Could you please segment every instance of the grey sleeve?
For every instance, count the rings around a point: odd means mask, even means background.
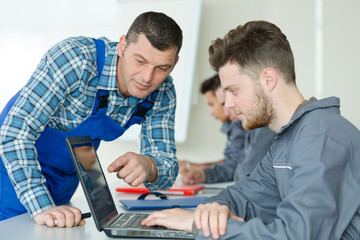
[[[218,239],[264,239],[275,240],[288,239],[287,237],[278,232],[273,232],[271,228],[268,231],[269,236],[271,233],[271,238],[267,237],[268,235],[263,232],[257,231],[258,230],[250,227],[249,228],[250,225],[244,222],[229,218],[227,223],[227,227],[225,235],[222,236]],[[199,231],[196,239],[201,240],[210,239],[214,239],[210,236],[211,237],[206,237],[204,236],[202,231]],[[251,220],[253,222],[259,222],[259,224],[263,224],[259,218]],[[248,233],[246,232],[252,232],[251,236],[250,238]]]
[[[226,234],[219,239],[230,239],[234,238],[245,239],[264,239],[264,232],[257,231],[258,224],[265,226],[266,223],[271,223],[276,216],[276,209],[280,199],[276,187],[276,183],[273,174],[271,161],[268,157],[263,163],[259,164],[254,171],[250,175],[219,193],[218,195],[211,197],[202,203],[217,202],[222,205],[227,205],[234,214],[246,220],[244,222],[233,219],[228,219]],[[270,236],[274,236],[274,238],[265,238],[268,239],[283,239],[281,233]],[[197,238],[198,239],[213,239],[204,237],[201,230]],[[262,181],[258,181],[261,177]],[[261,200],[266,199],[265,202]],[[247,223],[255,222],[251,224]]]
[[[224,151],[224,162],[215,164],[213,166],[204,169],[205,175],[206,183],[225,182],[229,181],[233,181],[234,179],[235,170],[238,164],[245,156],[244,148],[245,146],[245,139],[249,131],[243,129],[240,122],[239,122],[237,126],[233,129],[228,137],[227,145]]]
[[[222,205],[227,205],[234,214],[246,220],[257,216],[266,219],[270,219],[274,217],[277,206],[280,200],[280,197],[277,188],[276,181],[273,174],[274,174],[270,154],[268,153],[265,158],[255,169],[251,174],[223,190],[218,194],[207,199],[203,202],[204,204],[212,202],[216,202]]]
[[[219,195],[209,198],[205,202],[216,202],[220,204],[227,205],[234,214],[245,219],[245,223],[229,220],[229,224],[225,238],[256,239],[341,239],[345,230],[356,214],[359,208],[359,201],[360,193],[349,164],[345,164],[344,156],[349,158],[350,152],[343,143],[325,136],[316,136],[298,141],[292,150],[291,167],[287,168],[275,168],[269,158],[271,151],[249,176],[223,191]],[[201,231],[199,237],[201,240]]]

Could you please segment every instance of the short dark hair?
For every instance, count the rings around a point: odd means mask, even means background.
[[[212,91],[215,96],[215,91],[221,86],[220,79],[218,74],[215,75],[203,81],[200,88],[200,92],[203,94],[204,94],[209,91]]]
[[[177,55],[182,47],[182,39],[183,41],[182,31],[178,24],[171,18],[163,13],[149,11],[141,14],[134,20],[127,33],[126,36],[127,45],[131,43],[136,43],[140,34],[144,34],[151,44],[157,49],[162,51],[173,47],[177,49]]]
[[[211,46],[209,48],[209,60],[212,67],[219,72],[219,68],[230,62],[238,64],[242,70],[252,78],[255,79],[259,77],[262,70],[267,67],[273,67],[282,74],[286,82],[295,84],[295,67],[293,54],[289,43],[286,37],[276,25],[265,21],[252,21],[240,26],[228,32],[223,39],[219,38],[212,42]]]

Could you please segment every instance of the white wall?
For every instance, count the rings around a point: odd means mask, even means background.
[[[0,111],[6,103],[25,83],[30,77],[44,52],[58,41],[71,36],[89,36],[94,37],[105,36],[113,41],[118,41],[121,35],[126,34],[133,20],[140,14],[147,11],[153,11],[162,12],[172,17],[179,25],[183,32],[183,42],[180,54],[180,60],[170,75],[173,77],[177,95],[175,138],[177,142],[185,142],[187,132],[180,129],[187,129],[189,116],[194,75],[201,10],[201,0],[135,0],[102,0],[100,5],[97,0],[34,0],[30,1],[24,0],[13,0],[11,1],[0,1],[0,70],[3,81],[0,81]],[[141,127],[137,125],[131,127],[121,138],[133,141],[138,140]],[[186,14],[190,15],[184,18]]]
[[[358,74],[360,65],[360,26],[359,28],[360,18],[359,12],[360,8],[360,1],[356,0],[336,1],[335,0],[329,1],[324,1],[324,84],[323,92],[324,96],[329,96],[333,95],[341,97],[341,110],[343,115],[360,129],[360,111],[357,105],[360,101],[360,75]]]
[[[287,36],[294,52],[297,78],[297,84],[306,99],[312,96],[319,98],[334,96],[340,97],[342,114],[360,129],[360,112],[357,107],[357,103],[360,103],[360,79],[357,73],[360,63],[359,59],[360,53],[360,16],[358,12],[360,8],[360,1],[356,0],[339,1],[335,0],[270,0],[225,0],[221,1],[215,0],[204,0],[202,20],[200,28],[200,39],[197,66],[198,83],[193,89],[198,89],[201,81],[213,73],[208,64],[208,47],[211,41],[218,37],[222,37],[231,29],[250,20],[265,20],[273,22],[278,25]],[[218,131],[219,125],[207,115],[204,97],[198,94],[195,98],[190,117],[188,139],[186,143],[177,145],[179,158],[185,158],[200,162],[220,158],[224,147],[224,138]],[[317,23],[319,24],[318,15],[323,16],[320,26],[322,30],[322,45],[317,43],[319,39]]]
[[[178,158],[191,160],[195,162],[203,162],[221,159],[225,143],[225,136],[219,132],[221,124],[209,116],[207,106],[204,98],[198,91],[201,82],[214,73],[208,64],[208,48],[212,40],[223,36],[231,29],[250,20],[266,20],[277,24],[288,37],[295,56],[297,84],[306,99],[312,96],[319,98],[331,96],[337,96],[341,98],[341,110],[343,115],[360,129],[360,114],[356,103],[360,103],[360,96],[357,92],[360,88],[360,82],[356,73],[359,64],[360,48],[360,29],[358,25],[360,18],[358,11],[360,7],[360,1],[356,0],[339,1],[335,0],[250,0],[204,0],[203,4],[196,71],[196,80],[193,87],[193,105],[191,109],[187,141],[181,144],[177,144]],[[119,140],[112,143],[103,145],[103,150],[117,149],[119,154],[129,150],[138,151],[137,143],[124,143]]]

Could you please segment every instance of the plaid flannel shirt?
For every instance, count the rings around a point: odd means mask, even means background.
[[[93,39],[85,37],[75,37],[63,40],[46,52],[34,73],[24,87],[19,97],[10,111],[1,128],[0,137],[0,155],[7,169],[10,178],[21,202],[32,216],[54,205],[54,201],[45,185],[45,179],[41,173],[41,169],[34,144],[42,132],[46,127],[63,131],[68,131],[76,127],[91,114],[95,93],[100,89],[109,91],[108,109],[106,114],[121,126],[125,125],[134,111],[138,103],[145,100],[132,97],[124,98],[118,91],[116,74],[117,54],[117,43],[104,38],[106,46],[106,57],[101,79],[97,80],[96,49]],[[174,134],[174,123],[176,104],[176,92],[170,75],[160,86],[156,92],[153,108],[147,113],[146,118],[142,123],[141,134],[141,147],[140,154],[150,156],[154,161],[158,169],[158,180],[153,183],[144,183],[151,190],[164,190],[170,188],[175,180],[178,172]]]

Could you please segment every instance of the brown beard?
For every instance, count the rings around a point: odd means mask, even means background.
[[[274,110],[272,106],[272,104],[269,98],[265,95],[264,91],[259,84],[259,85],[256,86],[254,94],[255,94],[255,99],[253,103],[255,107],[255,109],[259,109],[258,111],[247,115],[247,121],[243,122],[243,125],[244,129],[248,130],[252,130],[253,129],[267,126],[273,121],[274,117]]]

